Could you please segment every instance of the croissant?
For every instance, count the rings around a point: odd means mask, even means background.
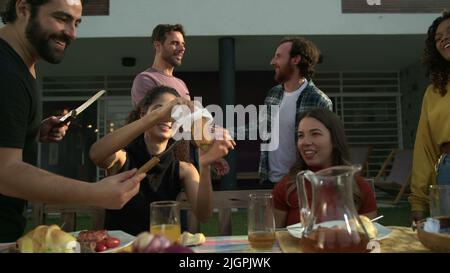
[[[25,235],[18,239],[17,244],[18,250],[22,253],[73,253],[80,252],[80,248],[79,244],[74,236],[61,230],[59,226],[55,225],[48,226],[40,225],[33,230],[29,232]]]

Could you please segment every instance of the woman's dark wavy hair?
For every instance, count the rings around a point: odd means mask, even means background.
[[[315,72],[315,66],[319,61],[320,55],[320,51],[313,42],[300,37],[287,37],[282,40],[279,44],[280,45],[284,43],[291,42],[292,46],[290,52],[290,57],[292,58],[299,55],[301,56],[301,59],[297,66],[300,72],[300,75],[304,77],[309,80],[311,79]]]
[[[148,109],[154,102],[156,100],[162,95],[166,93],[172,94],[173,95],[177,97],[180,97],[179,93],[173,88],[166,86],[157,86],[148,91],[144,97],[140,102],[136,108],[131,112],[130,113],[127,119],[127,123],[130,123],[140,119],[141,115],[147,113]]]
[[[429,27],[422,60],[423,65],[426,67],[426,75],[431,77],[432,83],[435,88],[439,90],[439,93],[443,96],[447,93],[446,86],[448,82],[448,78],[450,74],[450,65],[448,61],[439,53],[436,47],[436,42],[435,37],[438,26],[444,21],[450,19],[450,14],[448,11],[444,11],[441,16],[435,19],[430,27]]]
[[[16,8],[15,7],[17,0],[8,0],[0,14],[3,23],[5,24],[14,22],[17,18]],[[40,6],[52,1],[53,0],[26,0],[26,2],[30,5],[31,9],[30,11],[31,15],[33,18],[37,11]],[[81,3],[83,4],[87,1],[85,0],[81,0]]]
[[[324,125],[329,130],[332,147],[332,166],[343,165],[351,165],[349,147],[347,142],[343,123],[335,113],[323,108],[316,108],[305,112],[300,116],[299,121],[300,122],[305,118],[314,118]],[[285,198],[288,204],[291,205],[289,202],[289,194],[296,189],[296,183],[295,183],[298,172],[309,169],[308,166],[300,154],[298,155],[296,163],[290,168],[289,174],[289,181],[287,182]],[[356,207],[359,208],[362,202],[360,190],[355,181],[353,185],[353,194]]]

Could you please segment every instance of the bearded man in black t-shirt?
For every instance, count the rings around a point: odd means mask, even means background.
[[[9,0],[2,15],[2,20],[5,26],[0,29],[0,223],[0,242],[13,242],[21,236],[25,227],[25,219],[22,215],[27,200],[46,203],[84,204],[113,209],[120,208],[139,191],[139,182],[145,175],[135,175],[136,170],[109,177],[96,183],[88,183],[59,176],[35,167],[37,156],[37,139],[42,142],[54,142],[63,139],[68,126],[60,123],[58,117],[51,117],[41,121],[41,93],[37,86],[35,66],[37,60],[42,59],[51,63],[58,63],[62,61],[65,50],[76,37],[76,29],[81,21],[82,5],[81,0]],[[169,115],[170,109],[162,114]]]

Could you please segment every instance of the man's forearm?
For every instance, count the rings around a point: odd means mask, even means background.
[[[14,162],[1,167],[0,174],[0,193],[7,196],[19,198],[34,202],[53,203],[81,203],[94,205],[91,197],[92,191],[92,184],[60,176],[38,168],[23,162]]]

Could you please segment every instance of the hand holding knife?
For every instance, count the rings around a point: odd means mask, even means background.
[[[64,137],[68,128],[68,124],[78,115],[88,107],[102,95],[107,91],[101,90],[88,100],[76,109],[72,110],[67,114],[59,118],[52,116],[42,121],[39,133],[39,141],[43,143],[56,142],[61,141]]]

